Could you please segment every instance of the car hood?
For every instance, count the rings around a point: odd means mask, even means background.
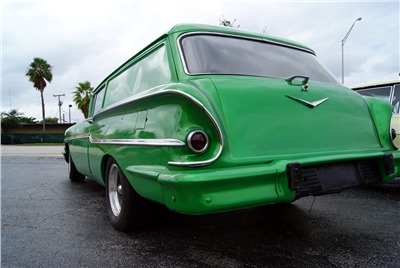
[[[219,97],[226,131],[225,136],[225,144],[233,158],[245,158],[284,155],[292,155],[308,153],[355,151],[376,149],[381,147],[376,130],[365,100],[359,94],[339,85],[309,82],[306,90],[302,89],[300,84],[294,85],[282,79],[258,77],[230,76],[217,76],[211,78]]]

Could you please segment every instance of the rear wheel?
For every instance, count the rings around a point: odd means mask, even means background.
[[[123,231],[128,231],[140,229],[145,227],[149,220],[150,209],[148,206],[149,201],[148,201],[137,194],[130,184],[114,159],[110,158],[108,161],[106,171],[106,198],[109,216],[113,227],[118,230]]]
[[[85,177],[83,174],[79,173],[73,161],[70,153],[68,153],[68,165],[69,175],[69,179],[74,182],[79,182],[84,181]]]

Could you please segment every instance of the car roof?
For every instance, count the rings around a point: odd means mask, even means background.
[[[94,91],[96,93],[106,82],[108,80],[120,72],[125,68],[127,64],[133,60],[138,57],[151,47],[165,39],[170,35],[178,33],[205,32],[212,32],[217,33],[234,35],[252,38],[259,39],[271,42],[276,43],[306,51],[315,55],[315,52],[310,48],[299,43],[291,41],[286,39],[275,37],[270,36],[260,33],[250,31],[246,31],[241,29],[231,27],[221,26],[216,26],[203,24],[183,23],[174,26],[167,32],[163,34],[136,53],[126,61],[113,71],[97,85]]]
[[[222,26],[218,26],[202,24],[195,24],[186,23],[182,24],[178,24],[173,27],[167,34],[181,33],[198,32],[208,32],[235,35],[263,40],[281,44],[305,50],[315,55],[315,51],[308,47],[300,43],[292,41],[287,39],[271,36],[265,34],[252,31],[244,30],[238,28]]]
[[[370,83],[361,85],[353,86],[352,89],[355,90],[365,89],[370,88],[386,86],[391,86],[396,84],[400,84],[400,79],[398,80],[393,80],[377,82]]]

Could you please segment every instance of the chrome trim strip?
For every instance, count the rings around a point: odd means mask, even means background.
[[[159,93],[168,93],[179,94],[187,98],[192,101],[197,105],[204,111],[211,121],[215,127],[217,131],[219,138],[220,142],[219,148],[215,156],[209,160],[199,161],[185,162],[181,162],[169,161],[168,164],[178,166],[188,166],[186,167],[203,166],[208,165],[214,162],[219,158],[222,153],[223,148],[224,144],[224,140],[221,129],[214,117],[202,103],[192,96],[184,92],[178,90],[174,90],[170,89],[172,90],[166,90]]]
[[[215,35],[222,36],[233,37],[252,40],[255,41],[259,41],[282,46],[310,53],[314,55],[316,55],[314,51],[305,48],[283,43],[283,42],[274,41],[269,39],[263,38],[252,37],[238,34],[230,34],[211,31],[196,31],[192,32],[188,32],[184,34],[183,34],[177,38],[177,44],[182,64],[186,75],[198,75],[211,74],[209,73],[191,73],[188,71],[183,52],[180,44],[180,40],[185,37],[189,35],[200,35],[204,34],[209,35]]]
[[[90,142],[94,144],[98,144],[117,145],[124,145],[143,146],[183,146],[187,145],[183,142],[179,140],[175,139],[93,139],[91,135],[89,137]]]
[[[118,106],[132,102],[134,102],[154,96],[165,94],[177,94],[187,98],[193,102],[203,110],[210,119],[215,127],[217,131],[219,137],[220,143],[218,151],[215,156],[208,160],[201,161],[183,162],[169,161],[168,164],[178,166],[203,166],[211,164],[219,158],[222,152],[224,144],[224,140],[221,129],[217,122],[213,116],[202,103],[195,98],[189,94],[179,90],[175,89],[166,89],[164,90],[139,96],[129,98],[107,107],[97,113],[94,117],[96,117]]]
[[[394,95],[394,85],[392,85],[390,90],[389,103],[392,104],[393,103]]]
[[[82,135],[79,135],[63,139],[65,140],[63,141],[68,141],[82,139],[88,139],[90,135],[86,134]]]

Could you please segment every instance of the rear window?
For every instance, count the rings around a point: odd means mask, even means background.
[[[189,74],[227,74],[244,75],[285,78],[295,75],[307,76],[314,81],[330,83],[338,83],[334,77],[318,62],[316,57],[311,53],[302,50],[260,40],[255,40],[229,36],[209,34],[195,34],[185,36],[180,40],[180,44],[186,69]]]

